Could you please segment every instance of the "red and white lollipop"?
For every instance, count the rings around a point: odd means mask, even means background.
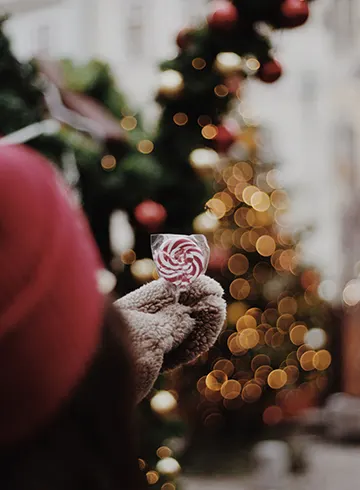
[[[173,237],[165,240],[161,245],[154,255],[154,259],[159,275],[176,286],[179,287],[185,287],[190,284],[205,271],[206,265],[206,259],[202,250],[190,237]]]

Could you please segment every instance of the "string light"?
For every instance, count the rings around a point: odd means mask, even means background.
[[[203,58],[199,58],[199,57],[192,60],[192,66],[197,70],[203,70],[206,66],[206,62]]]
[[[177,401],[173,394],[168,391],[163,390],[156,393],[152,398],[150,402],[151,407],[153,411],[159,414],[164,415],[170,413],[176,409],[177,405]]]
[[[180,94],[184,87],[184,82],[183,77],[180,72],[173,70],[167,70],[162,72],[160,78],[160,82],[159,91],[160,95],[171,98],[175,98]]]
[[[111,171],[115,169],[117,164],[116,159],[113,155],[105,155],[101,160],[101,165],[103,169],[107,171]]]
[[[215,69],[223,75],[228,76],[235,73],[240,72],[242,68],[242,60],[240,56],[235,53],[231,52],[222,52],[217,55],[215,62]]]
[[[188,117],[185,113],[181,112],[177,112],[173,117],[173,120],[176,125],[181,126],[185,126],[188,122]]]
[[[148,140],[142,140],[137,144],[137,148],[140,153],[146,154],[150,154],[154,149],[154,145],[152,141]]]
[[[192,151],[189,157],[190,162],[192,166],[196,169],[201,170],[211,170],[215,169],[219,161],[219,157],[218,153],[214,150],[209,148],[200,148]]]
[[[125,116],[120,122],[121,127],[125,130],[127,131],[131,131],[135,129],[137,126],[137,120],[135,117],[131,116]]]

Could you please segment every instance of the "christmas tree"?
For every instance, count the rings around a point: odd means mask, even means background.
[[[61,132],[56,135],[44,135],[27,142],[47,156],[66,173],[70,154],[78,174],[76,184],[81,194],[83,204],[106,264],[118,277],[118,290],[120,294],[156,277],[149,244],[149,234],[153,232],[205,233],[212,245],[211,271],[224,284],[229,301],[228,327],[212,352],[175,379],[181,391],[181,409],[193,417],[193,406],[197,409],[201,426],[213,428],[239,420],[239,409],[247,421],[249,415],[258,414],[265,424],[272,425],[297,412],[303,402],[313,403],[326,381],[325,372],[330,363],[329,353],[319,345],[325,343],[324,323],[328,308],[318,295],[319,277],[313,270],[301,270],[298,263],[296,244],[286,229],[277,228],[283,223],[287,197],[277,182],[277,171],[266,162],[259,163],[258,129],[248,126],[231,112],[239,102],[243,82],[249,75],[270,84],[282,76],[281,64],[273,57],[268,34],[272,28],[291,28],[304,24],[309,14],[308,3],[302,0],[240,0],[232,2],[223,0],[216,3],[204,26],[182,30],[178,36],[179,55],[163,64],[157,100],[163,110],[155,135],[147,135],[141,124],[141,117],[130,109],[117,89],[107,65],[95,61],[84,67],[76,67],[69,61],[62,61],[60,75],[43,63],[19,64],[12,55],[6,37],[0,32],[1,53],[0,67],[5,75],[1,100],[0,133],[7,134],[58,113],[47,90],[55,87],[64,107],[68,109]],[[177,396],[172,379],[162,378],[142,408],[141,417],[145,421],[148,434],[141,463],[153,488],[175,489],[171,481],[180,469],[175,457],[181,448],[182,425],[177,414]],[[111,221],[118,210],[126,212],[133,235],[126,248],[111,233]],[[46,83],[38,76],[41,72],[46,78]]]

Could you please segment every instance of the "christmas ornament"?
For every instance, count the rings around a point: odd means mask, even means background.
[[[224,153],[231,147],[235,140],[235,139],[234,135],[224,126],[222,125],[217,127],[218,131],[217,134],[214,139],[216,145],[216,149],[221,153]]]
[[[205,174],[209,172],[214,170],[219,162],[219,157],[218,153],[214,150],[210,148],[199,148],[192,151],[189,157],[189,160],[192,167],[200,173]]]
[[[242,61],[241,57],[237,54],[233,52],[222,52],[217,55],[215,61],[214,66],[217,71],[224,76],[228,76],[241,71],[242,67]]]
[[[155,231],[163,224],[166,219],[167,215],[166,209],[162,205],[151,200],[146,200],[138,205],[135,209],[134,214],[136,219],[139,223],[150,231]]]
[[[307,1],[303,0],[285,0],[281,6],[281,12],[284,17],[285,27],[289,27],[291,28],[300,26],[304,24],[307,20],[309,16],[309,7]]]
[[[178,71],[174,70],[167,70],[162,73],[160,79],[159,95],[169,98],[176,98],[180,94],[184,87],[184,83],[183,76]]]
[[[257,76],[259,77],[259,79],[266,83],[272,83],[276,81],[281,77],[282,73],[282,68],[280,64],[280,63],[275,60],[271,60],[260,66]]]
[[[159,276],[180,289],[184,289],[205,272],[208,263],[209,253],[209,248],[207,244],[206,238],[202,235],[185,236],[181,235],[154,235],[152,238],[152,248],[154,260]]]
[[[178,46],[181,50],[185,50],[191,43],[192,34],[194,33],[194,30],[189,28],[183,28],[178,34],[176,40],[176,42]]]
[[[218,30],[228,30],[234,27],[238,19],[238,12],[236,8],[230,1],[223,0],[215,2],[215,9],[208,17],[208,24],[210,28]]]

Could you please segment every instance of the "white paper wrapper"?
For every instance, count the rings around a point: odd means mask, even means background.
[[[153,257],[159,276],[163,278],[179,291],[184,290],[201,275],[205,273],[209,262],[210,250],[206,239],[204,235],[186,235],[159,234],[151,236],[151,244]]]

